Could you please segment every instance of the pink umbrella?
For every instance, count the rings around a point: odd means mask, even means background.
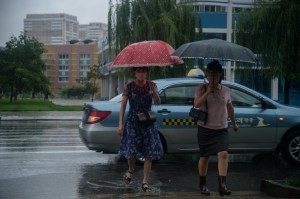
[[[138,67],[149,66],[147,67],[154,66],[166,66],[170,65],[183,63],[182,59],[178,57],[171,56],[172,53],[175,52],[175,49],[167,43],[163,41],[159,40],[154,40],[152,41],[145,41],[131,44],[124,48],[116,57],[112,62],[111,67]]]

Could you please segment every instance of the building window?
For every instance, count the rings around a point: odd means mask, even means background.
[[[203,33],[203,39],[219,39],[226,40],[226,33]]]
[[[80,65],[90,65],[90,55],[88,54],[80,54]]]
[[[80,70],[87,71],[91,70],[90,69],[90,66],[80,66]]]
[[[52,54],[47,54],[47,60],[52,60],[53,58]]]
[[[58,81],[61,82],[68,82],[69,80],[69,55],[67,54],[59,54],[58,63]]]
[[[226,12],[226,7],[224,6],[208,5],[195,5],[194,7],[194,11],[197,12]]]
[[[238,13],[242,11],[242,8],[238,7],[233,7],[233,13]]]
[[[67,54],[59,54],[58,63],[59,67],[61,65],[69,65],[69,55]]]
[[[205,12],[210,12],[210,6],[209,5],[205,5]]]
[[[67,77],[59,77],[59,82],[68,82],[69,80],[69,78]]]
[[[90,54],[80,54],[80,78],[85,78],[87,77],[87,73],[90,69],[90,65],[91,63],[90,58]]]
[[[68,71],[69,70],[69,66],[59,66],[59,71]]]

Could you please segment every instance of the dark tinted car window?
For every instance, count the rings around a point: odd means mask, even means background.
[[[193,103],[195,90],[196,86],[194,85],[183,85],[179,86],[175,86],[164,89],[164,90],[160,95],[162,104],[179,105],[192,105]]]
[[[180,105],[192,105],[194,100],[195,90],[197,86],[198,85],[182,85],[178,86],[174,86],[164,89],[160,94],[161,100],[161,104]],[[255,108],[260,108],[262,107],[261,103],[259,99],[241,90],[235,89],[236,88],[231,88],[231,97],[232,103],[234,107]]]
[[[247,93],[237,89],[231,88],[231,100],[234,107],[245,107],[250,108],[248,107],[258,108],[262,107],[261,103],[259,99]]]

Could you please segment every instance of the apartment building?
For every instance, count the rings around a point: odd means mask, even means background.
[[[51,14],[28,14],[24,20],[24,31],[27,36],[34,37],[40,42],[44,44],[47,52],[43,54],[43,60],[45,61],[47,68],[45,72],[51,83],[50,90],[57,96],[61,88],[68,86],[80,86],[79,81],[82,78],[86,77],[87,73],[93,65],[99,65],[98,60],[98,42],[103,36],[106,31],[107,33],[107,25],[103,23],[90,23],[86,25],[80,25],[76,16],[63,13],[55,13]]]
[[[68,44],[72,40],[80,40],[82,41],[87,39],[91,39],[95,41],[99,41],[104,35],[107,30],[107,24],[95,22],[87,24],[79,24],[76,16],[71,15],[63,13],[57,13],[55,14],[28,14],[24,20],[24,31],[28,36],[35,37],[39,41],[45,44],[59,45],[60,44]]]
[[[46,52],[43,54],[42,58],[46,64],[46,75],[49,79],[51,84],[50,88],[53,93],[57,96],[61,88],[65,87],[76,86],[80,86],[79,80],[86,77],[88,72],[93,65],[98,65],[98,51],[97,42],[77,42],[73,44],[57,45],[45,45]]]
[[[46,44],[58,45],[61,44],[67,44],[70,40],[74,39],[78,39],[78,28],[79,24],[76,16],[71,15],[62,13],[57,13],[55,14],[27,14],[24,20],[24,33],[29,36],[34,37],[40,42]]]
[[[104,35],[107,30],[107,24],[101,23],[91,23],[87,24],[80,24],[79,27],[79,39],[82,40],[87,39],[91,39],[99,41],[100,39],[104,37]]]

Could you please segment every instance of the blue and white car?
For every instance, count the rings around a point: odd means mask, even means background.
[[[231,98],[235,111],[236,120],[240,128],[238,132],[233,132],[229,118],[229,133],[230,145],[229,152],[234,153],[281,152],[286,159],[291,162],[300,165],[300,108],[293,107],[282,105],[255,91],[236,83],[225,81],[221,83],[231,88]],[[204,82],[204,79],[192,78],[169,78],[171,79],[153,80],[157,85],[161,99],[161,105],[152,105],[152,110],[156,112],[158,128],[163,145],[165,153],[179,153],[198,152],[197,133],[197,127],[195,122],[188,116],[189,111],[193,104],[195,89],[198,85]],[[116,132],[118,125],[120,105],[123,95],[119,95],[109,101],[85,103],[83,117],[79,127],[79,133],[82,141],[89,149],[105,153],[118,153],[120,139]]]

